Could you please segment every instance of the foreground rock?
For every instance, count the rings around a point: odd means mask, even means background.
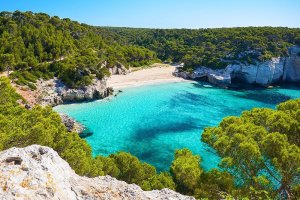
[[[289,49],[289,57],[275,58],[265,62],[258,62],[255,64],[246,65],[241,63],[237,64],[232,64],[228,65],[225,69],[217,70],[213,70],[209,68],[204,67],[200,67],[191,73],[183,72],[178,71],[173,74],[177,76],[190,79],[199,79],[204,78],[211,83],[215,85],[223,87],[227,87],[231,85],[234,81],[249,84],[264,86],[266,87],[272,84],[280,82],[300,82],[300,46],[295,46],[290,48]]]
[[[89,101],[103,98],[107,97],[113,93],[112,88],[106,88],[106,80],[100,80],[94,79],[92,84],[78,89],[73,89],[69,88],[65,85],[59,80],[60,79],[55,78],[50,80],[44,81],[46,80],[41,80],[37,81],[36,85],[37,89],[36,91],[39,95],[37,103],[41,105],[48,105],[53,106],[65,103],[76,102]]]
[[[93,178],[81,177],[75,174],[75,173],[70,167],[53,149],[37,145],[33,145],[25,148],[12,148],[0,153],[0,199],[62,199],[66,200],[77,199],[129,199],[133,200],[150,199],[190,199],[190,200],[195,198],[184,196],[168,189],[149,191],[143,191],[139,186],[132,184],[128,184],[122,181],[119,181],[109,176]]]

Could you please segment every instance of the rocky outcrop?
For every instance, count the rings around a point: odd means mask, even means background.
[[[36,85],[37,87],[37,93],[39,93],[38,103],[42,105],[48,105],[53,106],[64,103],[76,102],[87,101],[104,98],[112,94],[113,92],[112,88],[106,88],[106,80],[102,80],[94,79],[92,84],[79,89],[75,89],[69,88],[65,85],[59,80],[60,79],[55,78],[47,81],[41,80],[37,81]]]
[[[128,184],[122,181],[119,181],[109,176],[90,178],[78,176],[70,167],[55,151],[50,148],[37,145],[33,145],[25,148],[12,148],[0,153],[0,199],[59,199],[69,200],[88,199],[128,199],[132,200],[161,199],[174,199],[191,200],[195,198],[182,195],[168,189],[149,191],[143,191],[139,186],[132,184]]]
[[[204,67],[200,67],[191,73],[183,72],[175,72],[174,75],[186,78],[192,79],[205,78],[211,83],[218,86],[225,87],[231,86],[233,82],[236,81],[248,84],[253,84],[267,87],[272,84],[280,82],[300,82],[300,46],[295,46],[290,48],[289,49],[289,57],[275,58],[265,62],[259,62],[255,64],[246,65],[241,63],[237,64],[232,64],[228,65],[225,69],[217,70],[213,70],[209,68]]]
[[[283,76],[284,68],[285,58],[272,58],[270,61],[262,62],[255,65],[247,65],[243,64],[235,65],[231,65],[227,66],[227,70],[231,77],[231,79],[236,79],[248,84],[255,84],[263,86],[267,86],[272,84],[273,83],[281,81]]]
[[[119,63],[118,63],[112,67],[109,68],[110,73],[114,75],[125,75],[129,73],[130,71],[130,70],[126,68],[123,64]],[[105,65],[106,67],[106,64]]]
[[[67,115],[63,114],[60,114],[60,115],[62,122],[66,127],[69,132],[75,132],[79,134],[82,134],[85,129],[85,127],[81,124],[76,121],[72,118]]]

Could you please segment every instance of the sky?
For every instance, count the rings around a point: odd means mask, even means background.
[[[131,27],[152,28],[209,28],[259,26],[271,26],[300,27],[300,0],[0,0],[0,11],[13,11],[17,10],[24,11],[43,12],[53,16],[58,16],[62,18],[69,18],[73,20],[92,25],[103,26]]]

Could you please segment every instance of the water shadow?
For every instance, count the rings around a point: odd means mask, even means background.
[[[146,127],[142,126],[138,126],[135,130],[132,139],[136,141],[147,140],[151,140],[155,138],[159,135],[166,134],[174,133],[178,133],[197,129],[201,128],[197,124],[196,119],[192,118],[188,118],[186,119],[182,119],[179,121],[177,121],[165,122],[164,119],[153,120],[153,122],[151,123],[146,123],[148,124],[152,124],[150,125]],[[145,123],[140,123],[143,124]]]
[[[164,104],[167,104],[170,109],[179,108],[181,108],[185,110],[193,110],[200,105],[197,104],[201,104],[205,106],[212,106],[214,105],[213,102],[207,101],[207,96],[194,93],[187,91],[182,91],[182,92],[175,94],[172,98],[172,99],[167,102],[164,102]]]
[[[267,90],[263,90],[257,91],[247,91],[240,94],[238,93],[233,95],[239,98],[246,99],[248,99],[264,103],[269,104],[278,104],[280,103],[291,99],[291,97],[287,95],[275,91]]]

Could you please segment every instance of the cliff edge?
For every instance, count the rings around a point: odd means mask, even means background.
[[[76,174],[70,167],[67,162],[62,159],[53,149],[37,145],[33,145],[25,148],[12,148],[2,152],[0,152],[0,199],[66,199],[125,199],[138,200],[145,199],[165,199],[176,200],[174,199],[191,200],[195,198],[186,196],[185,196],[168,189],[149,191],[144,191],[138,186],[134,184],[128,184],[122,181],[119,181],[114,178],[107,176],[92,178],[82,177]]]

